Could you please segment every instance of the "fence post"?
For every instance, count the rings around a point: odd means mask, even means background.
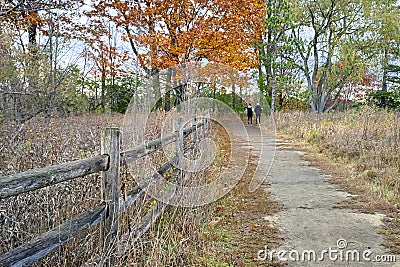
[[[203,139],[207,138],[206,137],[206,118],[204,117],[202,117],[203,125],[202,130],[203,128]]]
[[[177,150],[178,162],[177,166],[178,166],[180,170],[179,169],[180,176],[181,178],[182,171],[181,171],[183,160],[183,139],[184,135],[183,131],[184,127],[184,121],[182,117],[180,117],[178,121],[178,133],[179,133],[177,146]]]
[[[198,140],[197,131],[198,129],[197,124],[197,120],[195,116],[194,118],[194,123],[195,129],[193,134],[194,146],[195,150],[197,147],[197,138]]]
[[[207,114],[204,115],[203,120],[203,138],[205,139],[207,137],[207,133],[209,125],[209,121],[210,115],[208,110]]]
[[[101,154],[105,154],[109,155],[109,167],[107,171],[101,172],[101,192],[102,200],[106,205],[106,219],[101,223],[100,232],[101,251],[102,253],[105,266],[114,266],[114,258],[116,251],[116,247],[118,239],[118,216],[119,206],[120,184],[120,132],[118,128],[107,128],[102,132],[101,145]]]

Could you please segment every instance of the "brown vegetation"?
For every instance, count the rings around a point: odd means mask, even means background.
[[[122,115],[106,114],[90,114],[60,119],[53,118],[47,123],[38,118],[16,127],[12,125],[2,125],[0,136],[0,175],[5,175],[45,166],[57,164],[98,154],[100,150],[100,136],[102,129],[108,126],[122,126]],[[93,174],[29,193],[0,200],[0,255],[20,245],[36,236],[101,203],[99,174]],[[196,264],[197,256],[202,254],[206,249],[201,233],[204,229],[207,216],[213,205],[194,208],[169,207],[163,216],[152,227],[129,251],[125,257],[117,257],[117,265],[128,264],[132,266],[184,266]],[[81,266],[94,260],[99,253],[99,227],[94,227],[90,231],[60,247],[35,265],[39,266]],[[143,196],[120,217],[119,225],[120,235],[129,235],[142,216],[155,204],[149,196]],[[125,167],[121,169],[121,192],[127,191],[137,184]],[[157,128],[161,125],[162,116],[154,116],[148,123],[154,126],[149,128],[148,136],[158,136]],[[152,160],[158,163],[166,160],[162,153],[153,154]],[[204,172],[199,179],[210,179],[211,169]],[[220,160],[219,165],[224,163]]]
[[[98,154],[100,150],[100,134],[102,129],[108,125],[119,126],[122,116],[85,115],[61,119],[53,119],[48,123],[38,118],[18,126],[3,124],[1,129],[0,148],[0,171],[5,175],[19,172],[34,168],[57,164]],[[0,214],[1,238],[0,253],[3,253],[26,242],[41,233],[45,232],[80,213],[89,209],[101,202],[99,174],[93,174],[36,191],[5,199],[0,201]],[[69,243],[64,247],[57,250],[43,260],[44,265],[63,265],[68,263],[74,265],[83,264],[88,252],[96,253],[96,245],[98,236],[97,229],[92,229],[86,236],[79,240],[75,240]]]

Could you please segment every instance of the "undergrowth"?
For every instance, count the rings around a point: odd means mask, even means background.
[[[122,127],[123,116],[112,114],[88,114],[64,118],[53,118],[49,121],[36,118],[22,125],[2,124],[0,130],[0,176],[21,172],[29,169],[58,164],[99,154],[101,130],[109,126]],[[100,173],[96,173],[32,192],[0,200],[0,255],[18,246],[101,203]],[[132,245],[128,253],[124,256],[116,255],[116,266],[195,266],[198,259],[207,249],[202,233],[213,208],[213,204],[205,206],[192,208],[186,208],[170,206],[145,235]],[[93,227],[87,232],[60,247],[38,262],[33,266],[73,266],[94,265],[99,255],[99,227]],[[145,195],[119,217],[119,236],[129,235],[133,231],[135,226],[150,209],[154,202],[150,196]],[[121,195],[135,186],[136,182],[131,172],[125,167],[121,168]],[[164,115],[160,114],[149,119],[147,135],[149,139],[158,137]],[[199,181],[209,179],[213,172],[217,172],[220,167],[214,164],[197,177]],[[154,164],[159,166],[167,158],[161,153],[156,153],[150,157]],[[217,165],[224,164],[222,159]]]

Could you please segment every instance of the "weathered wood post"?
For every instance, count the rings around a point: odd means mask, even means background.
[[[182,117],[180,117],[178,121],[178,130],[179,136],[178,134],[177,151],[177,158],[178,162],[177,165],[180,170],[179,171],[179,179],[183,178],[182,177],[182,172],[183,156],[183,146],[184,132],[183,134],[184,126],[184,121]]]
[[[107,128],[102,132],[101,147],[101,154],[105,154],[109,155],[109,165],[107,171],[101,172],[101,190],[102,200],[106,205],[106,218],[102,223],[100,229],[100,235],[101,249],[105,266],[114,266],[114,258],[116,251],[116,247],[118,239],[118,216],[119,206],[120,184],[120,132],[118,128]]]
[[[206,128],[206,135],[208,135],[208,133],[211,127],[211,119],[210,110],[208,110],[207,113],[207,118],[206,123],[207,121]]]
[[[193,133],[194,149],[195,151],[197,147],[197,138],[198,140],[197,132],[198,128],[197,124],[197,120],[195,116],[194,119],[194,125],[195,129]]]
[[[207,133],[209,125],[209,119],[210,115],[208,110],[207,115],[206,113],[203,117],[203,138],[204,140],[207,136]]]

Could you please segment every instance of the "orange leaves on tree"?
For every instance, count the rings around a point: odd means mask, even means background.
[[[93,6],[93,10],[87,13],[91,18],[91,29],[95,29],[100,33],[100,37],[107,28],[107,25],[101,24],[100,18],[106,18],[114,23],[123,33],[123,40],[128,41],[140,64],[147,69],[161,69],[186,62],[204,59],[224,63],[241,70],[255,67],[258,63],[256,54],[253,48],[253,43],[262,29],[262,20],[265,10],[264,1],[256,0],[234,0],[230,1],[216,0],[209,1],[203,0],[141,0],[137,1],[123,0],[108,1],[100,0]],[[90,33],[96,36],[96,30]]]
[[[127,51],[120,52],[113,46],[106,45],[100,42],[95,45],[94,42],[90,51],[86,51],[84,55],[92,58],[98,68],[93,70],[95,73],[99,70],[103,78],[109,75],[114,77],[116,76],[120,76],[124,75],[122,69],[123,63],[131,58],[130,57]]]
[[[177,74],[177,77],[191,77],[191,80],[195,81],[199,83],[214,85],[218,85],[222,87],[229,88],[235,85],[239,87],[245,87],[249,85],[249,81],[250,77],[239,72],[235,69],[229,65],[215,62],[210,62],[206,64],[198,62],[197,63],[187,64],[186,63],[185,68],[179,68],[176,70]]]
[[[63,36],[74,37],[76,31],[71,22],[79,16],[77,11],[83,4],[83,0],[60,0],[56,1],[46,0],[37,0],[35,1],[2,1],[1,6],[0,23],[7,23],[8,26],[14,27],[18,30],[26,30],[29,28],[36,27],[38,31],[40,31],[48,36],[51,31],[49,28],[57,24],[58,29],[57,32],[58,36]]]
[[[44,19],[40,17],[38,13],[36,12],[30,12],[23,18],[25,22],[25,23],[37,25],[41,25],[44,21]]]

